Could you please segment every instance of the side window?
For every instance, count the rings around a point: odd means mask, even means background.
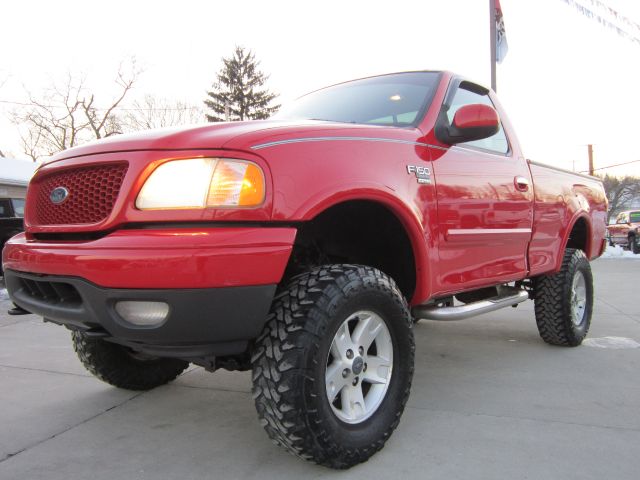
[[[24,217],[24,213],[25,201],[24,199],[12,199],[12,203],[14,212],[15,217]]]
[[[460,107],[471,104],[483,104],[495,108],[490,98],[486,95],[481,95],[459,87],[453,98],[452,104],[447,113],[448,119],[451,124],[455,114]],[[485,139],[463,143],[460,145],[467,145],[501,154],[506,154],[510,151],[506,136],[501,123],[499,131],[494,135]]]
[[[626,213],[620,213],[617,219],[617,223],[620,224],[626,224],[627,222],[626,217]]]
[[[0,216],[1,218],[8,217],[11,215],[10,202],[8,199],[0,199]]]

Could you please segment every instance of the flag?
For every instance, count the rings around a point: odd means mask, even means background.
[[[495,0],[495,11],[496,33],[496,59],[497,63],[502,63],[507,54],[508,50],[508,46],[504,21],[501,7],[500,0]]]

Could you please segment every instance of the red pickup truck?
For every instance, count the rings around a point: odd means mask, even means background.
[[[555,345],[576,346],[585,338],[591,321],[593,292],[590,264],[604,249],[606,202],[601,181],[526,160],[507,117],[492,91],[450,73],[425,71],[390,74],[343,83],[305,95],[268,121],[229,123],[120,136],[62,152],[37,171],[28,189],[24,232],[8,242],[3,254],[7,290],[17,307],[69,328],[80,360],[97,377],[120,388],[147,389],[174,380],[191,362],[209,369],[253,370],[253,393],[259,417],[270,437],[295,455],[337,469],[363,462],[380,449],[397,425],[409,395],[414,363],[413,322],[420,319],[457,320],[534,299],[536,320],[542,340]]]
[[[636,210],[634,211],[624,211],[618,214],[616,218],[615,223],[611,224],[607,227],[609,240],[609,245],[620,245],[626,247],[635,254],[640,253],[640,235],[638,234],[640,227],[640,211]]]

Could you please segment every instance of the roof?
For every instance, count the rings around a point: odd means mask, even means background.
[[[33,175],[38,165],[38,164],[29,161],[10,158],[0,157],[0,184],[7,185],[11,185],[26,186]]]

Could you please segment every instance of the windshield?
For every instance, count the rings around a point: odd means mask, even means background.
[[[282,109],[272,118],[283,120],[318,120],[348,123],[382,125],[404,127],[417,125],[422,118],[434,95],[440,76],[438,72],[409,72],[368,78],[340,84],[307,94]]]

